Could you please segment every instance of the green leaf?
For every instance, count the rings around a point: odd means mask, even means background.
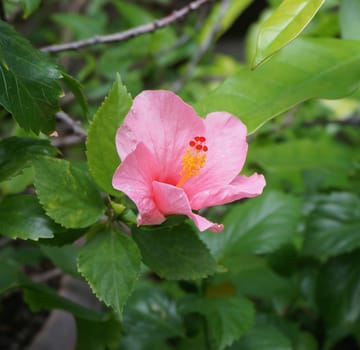
[[[215,342],[216,344],[216,349],[221,350],[230,345],[236,340],[249,331],[254,322],[255,314],[254,308],[251,302],[244,298],[240,297],[233,297],[213,298],[203,299],[194,297],[180,301],[180,308],[182,313],[187,313],[196,312],[204,315],[208,323],[209,333]]]
[[[52,238],[57,230],[63,230],[60,226],[55,223],[46,216],[44,211],[35,197],[28,195],[20,195],[6,198],[0,203],[0,234],[13,238],[29,239],[37,241],[40,238]]]
[[[323,4],[325,0],[284,0],[280,5],[260,26],[258,34],[256,49],[256,54],[254,59],[253,66],[257,65],[289,43],[298,36],[311,20]]]
[[[41,0],[20,0],[24,9],[24,13],[23,16],[24,18],[28,18],[39,6],[41,2]]]
[[[127,236],[118,231],[111,231],[105,230],[100,232],[82,248],[78,257],[78,270],[88,282],[94,292],[100,300],[104,301],[106,305],[111,306],[120,315],[124,305],[133,289],[140,272],[140,255],[135,243]]]
[[[19,173],[24,168],[30,165],[32,160],[36,159],[38,156],[47,155],[56,155],[56,149],[51,146],[49,141],[40,139],[21,137],[11,137],[0,141],[0,182]]]
[[[8,24],[0,21],[0,50],[1,54],[0,67],[0,103],[6,110],[10,112],[22,128],[26,130],[31,130],[37,133],[41,131],[48,133],[54,130],[55,126],[55,122],[54,113],[59,110],[58,99],[61,94],[61,89],[57,80],[61,78],[61,74],[56,65],[39,51],[33,48],[27,40],[20,35]]]
[[[286,337],[278,330],[274,326],[268,325],[256,325],[244,338],[228,350],[293,350],[290,340]]]
[[[41,246],[41,251],[51,260],[53,264],[59,268],[64,272],[78,278],[80,277],[77,268],[77,256],[80,249],[73,245],[65,245],[61,247],[45,246]]]
[[[345,178],[345,182],[348,181],[346,177],[352,167],[353,162],[350,154],[347,149],[336,143],[321,138],[316,140],[304,139],[299,139],[278,143],[269,143],[258,147],[255,145],[249,149],[248,158],[248,164],[255,163],[264,169],[266,178],[268,183],[282,186],[291,184],[295,186],[299,183],[304,185],[304,176],[309,175],[311,186],[330,187],[334,185],[334,181],[341,181]],[[339,178],[335,177],[338,173]]]
[[[201,29],[197,35],[198,41],[202,44],[212,36],[212,32],[216,26],[217,28],[217,36],[220,36],[228,30],[234,22],[240,15],[254,0],[230,0],[228,3],[227,8],[224,14],[222,14],[223,10],[222,7],[225,5],[219,4],[215,4],[212,8],[211,13],[209,14],[201,27]]]
[[[249,133],[253,132],[270,119],[286,111],[297,104],[311,98],[320,98],[335,99],[348,95],[358,87],[360,82],[360,42],[331,39],[302,39],[298,38],[282,50],[276,53],[266,62],[253,71],[245,68],[235,75],[226,80],[218,89],[208,95],[197,104],[197,111],[201,116],[214,111],[226,111],[238,116],[247,125]]]
[[[70,75],[64,72],[62,72],[62,80],[63,82],[66,86],[73,94],[79,103],[82,109],[84,118],[86,121],[88,118],[88,113],[89,113],[87,100],[83,90],[83,88],[79,81]]]
[[[293,238],[299,220],[301,209],[301,203],[297,198],[278,192],[266,192],[258,197],[237,205],[233,208],[225,218],[224,223],[225,229],[220,235],[202,235],[201,237],[209,247],[214,256],[229,268],[237,265],[237,258],[241,253],[246,254],[262,254],[272,252]]]
[[[358,250],[350,254],[344,255],[330,260],[319,270],[316,291],[316,297],[319,310],[324,320],[328,327],[333,327],[341,325],[350,325],[356,322],[360,315],[360,251]]]
[[[111,318],[108,320],[101,322],[95,322],[78,318],[76,319],[77,329],[77,339],[76,350],[102,350],[115,349],[119,342],[122,335],[121,323],[116,320]]]
[[[175,226],[165,226],[148,229],[146,228],[140,228],[134,229],[133,236],[140,249],[143,261],[148,267],[160,276],[164,278],[172,280],[187,279],[196,279],[203,278],[216,272],[216,264],[209,251],[199,238],[193,228],[185,223]]]
[[[109,94],[95,115],[88,132],[88,139],[86,144],[87,150],[87,155],[90,171],[93,177],[99,186],[109,194],[117,195],[120,193],[112,187],[112,177],[116,169],[120,165],[120,160],[116,150],[115,138],[116,132],[129,109],[132,103],[132,99],[127,92],[126,88],[122,84],[118,74],[116,80]]]
[[[139,341],[142,349],[149,341],[162,340],[178,336],[184,336],[184,331],[181,317],[178,312],[175,300],[171,298],[161,289],[150,287],[142,287],[134,292],[130,298],[124,310],[124,330],[125,336],[122,342],[126,344],[132,341]]]
[[[93,182],[88,171],[78,164],[71,163],[64,160],[45,157],[35,161],[33,165],[35,172],[35,186],[38,197],[47,214],[56,222],[68,228],[80,228],[89,226],[97,221],[103,215],[104,209],[104,204],[97,188]]]
[[[292,300],[297,291],[296,286],[291,281],[280,276],[271,269],[263,258],[255,256],[248,256],[238,255],[236,262],[236,266],[232,267],[229,274],[231,283],[235,288],[238,294],[260,299],[264,302],[266,301],[271,302],[278,311],[285,312],[286,308]]]
[[[9,259],[4,259],[0,257],[0,295],[5,292],[6,292],[10,289],[14,288],[18,286],[19,277],[21,273],[19,265],[15,262]]]
[[[303,247],[303,253],[324,260],[328,259],[329,257],[352,251],[360,247],[360,198],[354,194],[345,192],[341,193],[333,193],[329,195],[321,195],[316,197],[313,201],[313,206],[307,218],[305,236]]]
[[[349,39],[360,40],[360,20],[359,22],[360,14],[360,0],[342,0],[340,4],[339,18],[341,34],[342,38]]]

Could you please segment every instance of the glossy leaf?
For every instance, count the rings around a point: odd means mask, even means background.
[[[260,26],[257,39],[256,52],[253,64],[254,67],[296,38],[302,31],[321,7],[325,0],[284,0],[280,5]]]
[[[204,235],[200,237],[206,242],[215,257],[229,268],[237,265],[237,258],[241,253],[246,254],[260,254],[272,252],[293,238],[299,220],[301,208],[301,203],[297,198],[277,192],[267,192],[258,197],[237,205],[233,208],[225,218],[224,222],[225,230],[219,235]]]
[[[120,193],[112,187],[112,177],[116,169],[120,165],[120,160],[116,150],[115,139],[116,132],[129,109],[132,103],[132,99],[127,92],[126,88],[122,85],[119,74],[109,94],[95,115],[88,132],[88,139],[86,144],[87,148],[87,155],[90,171],[93,177],[99,186],[109,194],[117,195]]]
[[[268,325],[256,325],[246,336],[232,347],[228,350],[293,350],[290,340],[278,330],[274,326]]]
[[[46,216],[44,211],[35,197],[28,195],[20,195],[6,198],[0,203],[0,234],[13,238],[29,239],[37,241],[40,238],[52,238],[55,232],[63,229]]]
[[[345,96],[354,91],[360,84],[360,42],[332,39],[302,39],[298,38],[282,50],[276,53],[266,62],[253,71],[246,68],[228,79],[213,92],[208,95],[197,104],[197,111],[202,115],[215,111],[227,111],[237,116],[247,125],[250,134],[270,119],[286,111],[297,104],[311,98],[324,98],[333,99]]]
[[[39,131],[48,132],[54,131],[55,125],[54,113],[59,110],[58,99],[62,92],[57,80],[61,78],[61,74],[56,65],[39,51],[32,47],[28,41],[14,30],[11,26],[4,22],[0,21],[0,51],[1,55],[0,66],[0,103],[6,110],[10,112],[22,128],[26,130],[31,130],[38,134]]]
[[[68,228],[79,228],[86,227],[96,222],[102,215],[104,211],[104,205],[98,189],[91,179],[90,175],[85,167],[64,160],[45,157],[35,161],[33,165],[35,172],[35,187],[40,202],[48,215],[56,222]]]
[[[345,39],[349,39],[360,40],[360,0],[342,0],[340,3],[339,20],[340,24],[341,36]]]
[[[78,270],[87,281],[94,292],[100,300],[104,301],[106,305],[111,306],[120,315],[124,305],[132,291],[135,283],[139,276],[140,270],[140,255],[135,243],[129,237],[118,231],[105,230],[100,232],[83,247],[80,252],[78,258]]]
[[[125,335],[122,340],[122,344],[128,344],[131,342],[137,342],[139,348],[144,348],[149,342],[163,340],[173,337],[180,336],[184,336],[184,332],[181,315],[178,312],[176,302],[162,290],[152,287],[142,287],[136,290],[129,300],[124,310],[124,331]]]
[[[360,315],[360,256],[359,249],[351,254],[345,255],[329,260],[319,271],[316,289],[316,297],[319,310],[327,326],[331,327],[354,324]]]
[[[167,279],[194,279],[203,278],[216,272],[216,265],[208,249],[198,237],[192,227],[185,223],[173,227],[165,226],[152,229],[140,228],[134,229],[133,236],[139,247],[144,263],[160,276]]]
[[[210,298],[206,299],[194,298],[190,298],[180,301],[180,309],[183,314],[195,312],[204,315],[208,323],[209,333],[216,345],[216,349],[221,350],[230,345],[236,340],[249,331],[254,322],[255,314],[252,303],[246,299],[241,297],[225,297],[221,298]]]
[[[341,192],[328,195],[322,195],[315,198],[310,212],[307,218],[306,226],[306,230],[303,248],[304,254],[313,256],[314,258],[324,259],[354,250],[360,247],[360,199],[356,194]]]
[[[47,140],[14,136],[0,141],[0,182],[19,173],[24,168],[30,165],[32,160],[36,159],[38,156],[47,155],[56,155],[56,149],[51,146],[49,141]]]

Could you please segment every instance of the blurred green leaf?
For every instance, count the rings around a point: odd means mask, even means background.
[[[332,256],[335,256],[344,253],[350,252],[360,247],[360,198],[354,194],[343,192],[337,192],[326,195],[320,195],[314,198],[312,208],[306,220],[306,228],[303,249],[303,253],[321,259],[325,260]]]
[[[124,310],[124,336],[121,342],[127,350],[126,345],[133,343],[133,347],[136,347],[134,343],[142,349],[148,344],[154,341],[164,340],[168,338],[179,336],[184,336],[184,331],[182,321],[177,309],[176,302],[166,294],[163,290],[152,287],[142,287],[134,292],[130,298]]]
[[[10,112],[22,128],[26,130],[31,130],[38,134],[41,131],[49,133],[55,129],[55,122],[54,113],[59,110],[58,99],[62,92],[57,80],[61,78],[61,74],[56,65],[38,50],[34,49],[26,39],[19,34],[7,23],[0,21],[0,103],[6,110]]]
[[[221,15],[223,5],[221,3],[213,5],[211,12],[203,23],[199,32],[197,35],[198,41],[202,44],[210,37],[212,36],[212,31],[217,27],[217,36],[219,37],[229,29],[234,22],[241,14],[254,0],[229,0],[225,13],[219,19],[220,13]]]
[[[98,12],[91,16],[77,13],[56,13],[50,17],[62,28],[66,28],[72,32],[77,40],[85,39],[94,36],[104,34],[105,30],[106,22],[106,15],[102,12]]]
[[[21,270],[18,264],[10,259],[4,259],[0,256],[0,295],[5,292],[6,292],[10,289],[14,288],[18,286],[19,277],[21,274]]]
[[[6,198],[0,203],[0,234],[13,238],[29,239],[37,241],[40,238],[52,238],[55,232],[62,228],[46,216],[44,211],[34,196],[26,195],[20,195]]]
[[[305,100],[316,97],[332,99],[339,98],[349,94],[355,90],[360,84],[360,42],[332,39],[302,39],[298,38],[282,50],[275,54],[266,62],[253,71],[245,68],[235,75],[225,81],[220,87],[200,101],[196,106],[199,114],[203,115],[215,111],[227,111],[237,116],[247,125],[249,134],[253,132],[267,121]]]
[[[293,350],[290,340],[272,325],[256,325],[245,337],[228,350]]]
[[[155,273],[164,278],[172,280],[183,279],[193,279],[204,278],[209,275],[213,274],[216,270],[216,264],[207,248],[199,238],[193,228],[185,223],[174,226],[159,226],[151,229],[143,228],[138,228],[134,229],[133,236],[140,249],[144,263],[150,267]]]
[[[222,263],[229,268],[237,265],[237,257],[240,254],[262,254],[271,252],[275,250],[285,243],[291,240],[294,236],[300,215],[301,207],[301,202],[295,197],[278,192],[266,192],[260,196],[234,206],[226,216],[224,222],[225,229],[220,235],[202,235],[201,237],[209,247],[213,255]]]
[[[180,301],[180,312],[185,314],[195,312],[204,315],[208,323],[208,330],[210,336],[216,345],[216,349],[221,350],[230,345],[246,333],[247,333],[252,326],[254,322],[255,315],[254,308],[251,302],[244,298],[240,297],[228,297],[203,299],[198,297],[190,297]]]
[[[94,117],[89,129],[87,144],[87,156],[91,173],[98,185],[109,194],[119,195],[119,191],[116,191],[112,186],[112,177],[116,169],[120,165],[120,160],[116,149],[115,138],[116,132],[132,104],[132,100],[122,82],[118,74],[116,80],[109,94]]]
[[[76,319],[77,329],[77,339],[76,350],[102,350],[115,349],[117,346],[122,335],[122,330],[121,323],[115,319],[111,318],[108,320],[101,322],[96,322],[78,318]]]
[[[341,34],[342,38],[349,39],[360,40],[360,0],[342,0],[340,4],[339,18]]]
[[[110,306],[119,314],[121,314],[123,307],[129,296],[133,292],[134,285],[139,276],[140,270],[140,254],[136,245],[131,238],[118,231],[110,230],[105,230],[100,232],[83,247],[78,256],[78,270],[88,282],[94,292],[100,300],[104,301],[106,305]]]
[[[287,185],[291,184],[295,186],[300,183],[302,185],[309,176],[309,181],[313,187],[317,185],[324,188],[338,184],[342,185],[346,180],[353,166],[351,155],[347,149],[339,144],[322,138],[312,140],[308,139],[298,139],[277,143],[269,143],[259,146],[250,147],[248,155],[248,164],[255,163],[263,169],[268,183],[273,184]]]
[[[65,245],[61,247],[49,246],[41,246],[41,250],[45,255],[45,256],[49,258],[53,264],[64,272],[78,278],[80,277],[77,268],[77,256],[80,249],[73,245]]]
[[[316,289],[316,297],[319,310],[324,320],[326,325],[330,328],[342,325],[347,325],[348,327],[359,319],[360,313],[360,252],[357,250],[350,254],[345,255],[330,259],[319,271]]]
[[[11,176],[16,175],[24,168],[30,165],[33,160],[40,156],[47,155],[56,155],[56,148],[52,147],[49,141],[40,139],[21,137],[16,137],[14,136],[0,141],[0,181],[3,181]]]
[[[245,256],[239,254],[236,260],[236,265],[231,267],[230,273],[225,275],[223,278],[229,278],[230,282],[236,290],[236,293],[240,295],[245,295],[251,298],[259,298],[264,302],[266,301],[270,303],[280,312],[284,312],[296,294],[296,286],[292,281],[281,276],[276,273],[271,269],[263,258],[255,256]]]
[[[48,157],[44,157],[33,162],[35,174],[35,187],[40,202],[48,215],[56,222],[68,228],[80,228],[89,226],[97,221],[103,214],[105,207],[99,192],[96,186],[93,182],[86,168],[77,164],[62,160]]]
[[[41,2],[41,0],[20,0],[21,3],[24,8],[24,12],[23,16],[24,18],[28,18],[39,6]]]
[[[256,66],[297,37],[311,20],[320,8],[325,0],[284,0],[280,5],[260,26],[258,34],[256,50],[256,54],[254,59],[253,66]]]

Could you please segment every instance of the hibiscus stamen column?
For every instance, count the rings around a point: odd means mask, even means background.
[[[185,151],[182,157],[182,170],[180,174],[181,177],[179,181],[176,186],[181,188],[185,183],[188,180],[192,177],[200,174],[201,170],[204,166],[206,161],[206,152],[209,150],[205,143],[207,139],[203,136],[195,136],[190,142],[189,140],[189,145]]]

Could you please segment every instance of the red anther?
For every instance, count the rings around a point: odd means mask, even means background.
[[[202,150],[205,152],[209,151],[208,150],[208,147],[207,146],[203,146]]]
[[[199,136],[195,136],[197,137],[194,137],[195,142],[196,141],[200,141],[200,137]]]
[[[196,144],[196,149],[200,151],[201,150],[203,149],[203,146],[199,144],[197,146]]]
[[[195,140],[194,142],[193,140],[189,142],[189,146],[192,147],[194,147],[196,143],[195,144]]]
[[[206,141],[206,138],[202,136],[200,138],[199,136],[199,141],[203,143],[204,142]]]

